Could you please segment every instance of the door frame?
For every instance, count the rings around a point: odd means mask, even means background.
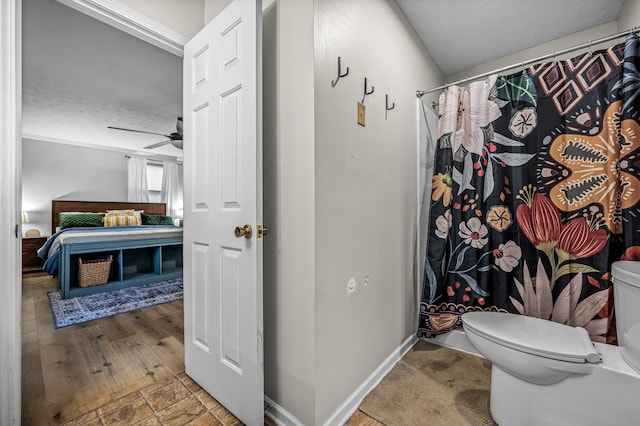
[[[22,0],[1,0],[0,5],[0,111],[0,187],[0,239],[0,282],[6,283],[0,302],[0,392],[0,425],[19,425],[21,421],[21,320],[22,277],[20,227],[22,164]],[[131,34],[181,57],[185,40],[175,39],[173,31],[159,24],[148,26],[151,21],[139,14],[123,11],[123,6],[115,0],[57,0],[70,6],[69,2],[77,4],[74,8],[95,18],[89,11],[95,11],[96,4],[101,6],[101,21],[124,31],[123,22],[127,22]],[[84,11],[79,5],[89,6]],[[123,13],[126,19],[122,21]]]
[[[18,219],[21,208],[21,114],[22,110],[21,103],[22,84],[21,79],[21,51],[22,47],[21,28],[22,21],[21,0],[2,0],[0,4],[0,108],[3,112],[0,116],[0,193],[0,242],[0,282],[5,283],[3,295],[0,301],[0,387],[0,424],[19,425],[21,418],[21,262],[20,253],[21,241],[18,237],[21,231]]]

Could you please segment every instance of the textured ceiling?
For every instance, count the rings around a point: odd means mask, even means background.
[[[182,151],[169,145],[144,152],[143,147],[165,139],[161,136],[147,135],[107,129],[108,125],[168,134],[175,130],[176,117],[182,114],[182,59],[52,0],[23,0],[23,134],[41,139],[87,145],[109,146],[133,153],[142,152],[182,157]],[[446,75],[555,39],[617,19],[624,0],[397,0],[431,55]]]
[[[23,0],[23,132],[26,136],[35,135],[41,139],[121,148],[132,153],[140,151],[181,157],[183,152],[169,145],[152,150],[143,151],[142,147],[167,139],[161,136],[132,133],[108,129],[107,126],[130,128],[165,134],[175,132],[176,118],[182,114],[182,59],[52,0]]]
[[[618,19],[624,0],[396,0],[442,72],[447,75],[547,42]]]

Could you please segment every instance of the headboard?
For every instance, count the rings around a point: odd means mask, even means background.
[[[122,210],[126,209],[143,210],[145,214],[158,215],[166,215],[166,203],[151,203],[129,202],[112,202],[82,201],[52,200],[52,234],[55,233],[59,223],[59,212],[94,212],[99,213],[108,210]]]

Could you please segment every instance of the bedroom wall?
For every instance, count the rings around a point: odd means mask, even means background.
[[[127,166],[124,154],[117,152],[27,139],[23,139],[22,176],[22,206],[29,214],[30,223],[23,227],[23,231],[34,228],[40,230],[41,235],[51,235],[51,199],[102,201],[122,201],[127,199]]]

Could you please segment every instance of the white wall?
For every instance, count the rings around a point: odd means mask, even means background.
[[[325,423],[385,359],[415,332],[417,299],[414,288],[414,270],[416,191],[416,90],[441,84],[443,78],[393,0],[345,1],[334,0],[280,0],[264,14],[264,83],[265,221],[273,231],[265,241],[265,395],[305,424],[313,425]],[[366,99],[367,127],[356,125],[356,102],[361,99],[365,75],[377,91]],[[336,77],[338,55],[351,72],[333,88],[330,83]],[[356,292],[347,295],[346,281],[352,277],[358,281]],[[385,93],[396,106],[385,119]],[[363,275],[371,277],[369,287],[362,288]]]
[[[63,144],[23,139],[22,176],[22,208],[29,213],[30,224],[23,226],[23,230],[34,228],[40,230],[42,235],[51,235],[51,200],[56,199],[96,201],[127,201],[127,164],[124,154],[112,151],[81,147]]]
[[[122,4],[138,12],[179,33],[190,38],[203,28],[203,19],[205,12],[204,0],[117,0]],[[222,0],[207,0],[211,2],[218,2]]]
[[[280,0],[265,10],[263,22],[264,46],[263,59],[264,69],[264,219],[271,232],[264,242],[264,305],[265,395],[307,425],[315,424],[316,344],[314,303],[315,297],[315,191],[313,44],[313,0]]]
[[[205,25],[209,22],[222,11],[225,7],[231,3],[231,0],[204,0],[204,21]]]
[[[416,147],[416,90],[436,86],[442,83],[442,75],[396,3],[391,0],[371,0],[367,1],[315,0],[315,125],[316,233],[316,289],[317,403],[315,424],[322,424],[392,352],[417,330],[417,296],[415,291],[416,185],[417,178]],[[363,98],[365,76],[375,93],[365,98],[366,127],[356,124],[357,102]],[[331,82],[336,78],[338,55],[351,71],[332,88]],[[347,294],[347,281],[353,277],[357,284],[355,292]],[[396,108],[385,114],[385,94]],[[363,285],[365,275],[369,277],[369,285]]]
[[[23,171],[22,192],[22,209],[28,212],[30,223],[23,226],[23,232],[28,229],[37,229],[44,235],[51,235],[51,200],[55,199],[93,201],[111,201],[120,202],[127,201],[127,161],[124,153],[108,149],[100,149],[24,138],[22,145],[23,149],[22,164]],[[178,200],[182,201],[183,185],[182,166],[179,166],[178,187]],[[160,202],[160,199],[151,201]]]
[[[636,0],[625,0],[623,7],[620,13],[620,16],[618,20],[618,31],[625,31],[630,29],[636,27],[640,26],[640,1]]]

